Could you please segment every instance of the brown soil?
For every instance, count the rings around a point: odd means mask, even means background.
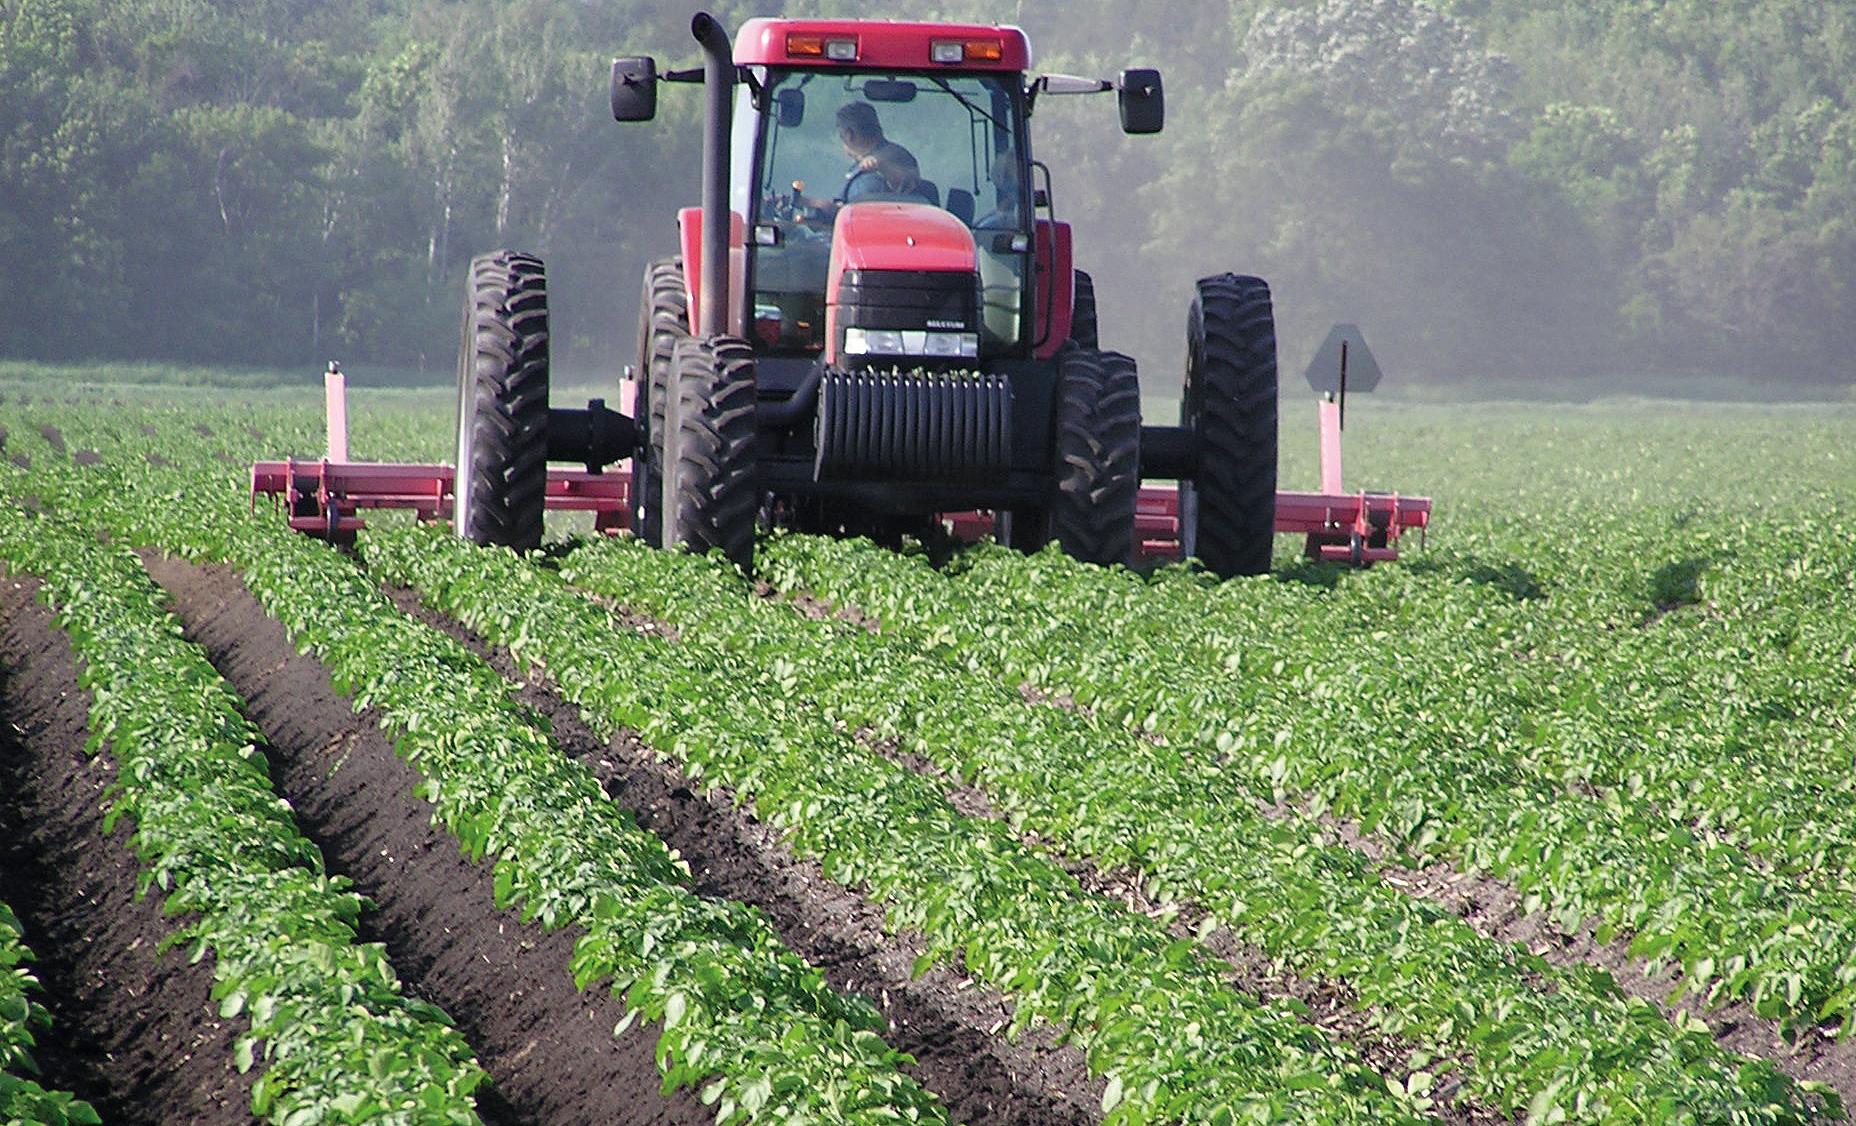
[[[48,424],[39,428],[42,439],[60,454],[66,452],[66,444],[61,432],[57,427]]]
[[[243,1020],[221,1021],[211,1000],[212,958],[190,965],[185,946],[157,955],[157,945],[176,930],[179,921],[163,915],[160,895],[135,898],[139,864],[129,844],[131,826],[124,820],[106,838],[101,826],[115,767],[106,754],[90,759],[83,752],[91,696],[76,687],[77,665],[65,636],[52,626],[50,612],[34,600],[35,582],[0,577],[0,832],[0,897],[17,911],[37,960],[32,969],[45,988],[39,998],[54,1019],[35,1052],[46,1086],[71,1091],[93,1103],[106,1121],[122,1124],[226,1124],[251,1122],[250,1089],[257,1072],[241,1076],[233,1065],[233,1041],[249,1027]]]
[[[880,909],[826,877],[815,862],[794,857],[776,832],[736,805],[726,789],[703,791],[672,766],[662,762],[630,731],[602,741],[583,723],[577,708],[520,672],[504,650],[490,648],[453,622],[422,607],[412,592],[393,592],[402,609],[464,642],[520,687],[520,699],[548,718],[557,744],[595,769],[610,794],[686,859],[701,893],[750,903],[762,910],[788,946],[821,970],[836,990],[862,993],[876,1001],[890,1023],[889,1044],[916,1057],[915,1077],[944,1100],[955,1119],[973,1123],[1082,1123],[1099,1121],[1102,1082],[1089,1077],[1081,1053],[1035,1030],[1012,1044],[996,1033],[1011,1019],[1011,1005],[996,992],[942,965],[915,979],[911,965],[922,950],[917,937],[886,935]],[[661,624],[638,618],[632,627],[660,631]]]
[[[73,460],[75,464],[86,467],[93,466],[101,463],[103,459],[95,449],[78,449],[73,455]]]
[[[4,451],[8,434],[8,432],[4,426],[0,426],[0,451]]]
[[[170,467],[173,463],[158,453],[149,452],[144,454],[146,462],[152,466],[161,467]]]
[[[378,908],[363,917],[362,939],[384,943],[409,993],[439,1004],[452,1016],[492,1078],[494,1089],[479,1096],[487,1120],[544,1123],[706,1123],[713,1117],[688,1088],[663,1097],[654,1051],[659,1028],[641,1021],[620,1038],[611,1033],[626,1014],[622,1003],[601,989],[578,993],[567,970],[576,933],[545,931],[493,906],[491,868],[465,861],[454,838],[431,825],[432,807],[414,796],[417,774],[396,756],[371,717],[354,713],[349,700],[335,692],[320,661],[297,654],[280,624],[268,617],[234,572],[222,567],[205,568],[144,553],[149,571],[169,592],[188,632],[245,700],[247,713],[271,741],[266,751],[279,792],[291,802],[303,833],[320,846],[332,870],[346,874]]]
[[[24,453],[15,453],[8,456],[11,464],[20,469],[29,470],[32,464],[30,457]]]
[[[783,592],[762,580],[754,585],[756,594],[769,600],[783,602],[806,618],[817,621],[837,619],[859,626],[872,634],[881,633],[881,621],[853,606],[841,606],[817,597],[806,591]]]

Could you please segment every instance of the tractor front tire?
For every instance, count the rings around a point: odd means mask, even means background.
[[[454,526],[459,535],[476,543],[528,550],[541,544],[547,475],[547,427],[549,415],[549,363],[547,291],[543,262],[534,256],[503,251],[474,258],[467,286],[458,376],[458,442],[454,500]]]
[[[640,306],[639,357],[636,372],[638,387],[634,412],[639,421],[639,444],[634,457],[634,528],[643,541],[653,547],[663,547],[662,523],[663,441],[676,342],[689,336],[688,293],[680,257],[652,261],[646,270]]]
[[[745,572],[751,568],[756,526],[762,500],[756,452],[757,387],[752,346],[736,337],[709,337],[677,340],[672,354],[677,400],[668,413],[665,472],[666,546],[678,545],[701,554],[716,548]]]
[[[1059,354],[1053,490],[1045,508],[1013,510],[1001,540],[1008,546],[1029,553],[1054,539],[1066,554],[1081,561],[1104,565],[1129,563],[1133,557],[1136,507],[1140,482],[1140,394],[1135,360],[1119,353],[1098,351],[1069,344]]]
[[[1201,456],[1197,475],[1188,485],[1187,516],[1194,521],[1193,552],[1208,570],[1222,578],[1268,573],[1273,556],[1278,442],[1278,380],[1273,310],[1269,286],[1260,278],[1228,274],[1201,279],[1188,318],[1188,360],[1181,426],[1198,434]]]

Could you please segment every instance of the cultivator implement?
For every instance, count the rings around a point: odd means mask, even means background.
[[[447,464],[356,462],[348,459],[346,381],[337,364],[325,376],[328,445],[325,458],[258,462],[252,466],[250,491],[253,505],[264,495],[288,512],[292,529],[340,543],[350,542],[364,525],[361,509],[409,509],[420,521],[452,521],[457,471]],[[1422,537],[1430,522],[1430,498],[1342,489],[1341,444],[1345,375],[1337,388],[1318,403],[1321,443],[1321,490],[1314,492],[1281,491],[1276,496],[1275,533],[1305,536],[1305,554],[1312,559],[1362,566],[1397,559],[1401,535],[1415,529]],[[635,503],[632,464],[629,460],[604,471],[549,467],[544,504],[548,510],[592,512],[596,530],[612,535],[631,528]],[[1191,554],[1182,507],[1192,502],[1190,486],[1164,485],[1143,486],[1139,493],[1135,519],[1136,555],[1145,560],[1175,559]],[[971,542],[996,533],[995,515],[986,511],[942,513],[942,524],[955,537]]]

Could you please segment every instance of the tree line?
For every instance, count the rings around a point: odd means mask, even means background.
[[[1024,25],[1043,69],[1109,76],[1128,64],[1162,67],[1171,119],[1160,137],[1121,138],[1107,99],[1047,99],[1039,104],[1033,141],[1102,296],[1105,343],[1141,355],[1153,389],[1169,391],[1192,277],[1225,269],[1268,276],[1276,290],[1286,361],[1297,362],[1335,319],[1362,323],[1388,368],[1416,381],[1705,370],[1824,385],[1849,385],[1856,330],[1856,8],[1804,0],[1222,0],[1185,6],[1153,0],[961,0],[935,5],[940,17]],[[674,249],[674,207],[696,201],[699,97],[685,87],[665,90],[656,124],[618,127],[604,106],[607,61],[627,52],[692,64],[688,3],[633,0],[0,0],[0,255],[17,279],[0,333],[0,357],[52,360],[135,359],[306,367],[324,356],[442,372],[451,368],[463,272],[470,255],[502,245],[537,251],[549,260],[558,352],[569,363],[615,372],[631,350],[643,262]],[[898,15],[889,5],[807,0],[785,14]],[[746,0],[709,5],[729,26],[774,6]]]

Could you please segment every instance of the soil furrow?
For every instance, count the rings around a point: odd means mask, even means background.
[[[266,751],[279,792],[293,804],[301,831],[321,848],[331,869],[345,874],[376,907],[362,917],[362,939],[384,943],[408,992],[444,1007],[471,1044],[495,1088],[478,1095],[487,1122],[707,1124],[713,1116],[687,1088],[664,1097],[653,1052],[660,1026],[642,1021],[615,1038],[625,1007],[601,988],[578,992],[567,969],[576,935],[523,924],[514,912],[494,908],[491,867],[466,862],[453,838],[431,823],[431,806],[414,795],[418,774],[397,757],[374,721],[335,691],[321,662],[296,652],[281,625],[267,615],[234,571],[223,567],[199,567],[146,551],[143,558],[152,576],[167,590],[187,632],[246,701],[246,713],[270,741]]]
[[[491,647],[453,621],[424,608],[413,591],[391,591],[402,610],[458,638],[519,687],[522,701],[549,719],[557,745],[594,768],[612,796],[685,858],[702,894],[749,902],[762,910],[788,946],[822,971],[834,989],[865,994],[877,1003],[890,1023],[889,1043],[917,1058],[914,1077],[944,1100],[954,1119],[977,1124],[1078,1124],[1099,1121],[1103,1083],[1089,1077],[1081,1053],[1037,1029],[1009,1042],[1001,1034],[1013,1011],[1001,994],[939,964],[918,978],[911,973],[921,946],[910,937],[885,934],[882,912],[867,900],[828,879],[816,863],[794,857],[775,831],[738,806],[724,789],[702,790],[628,731],[603,741],[582,721],[579,711],[536,678],[525,677],[505,651]],[[637,619],[633,628],[649,628],[648,619]]]
[[[243,1019],[221,1020],[209,996],[214,982],[211,955],[190,964],[185,946],[156,952],[181,921],[163,915],[159,892],[136,899],[139,864],[130,844],[131,825],[124,819],[106,836],[101,828],[116,768],[106,752],[93,758],[84,754],[91,695],[77,686],[78,664],[67,640],[35,597],[36,581],[0,577],[0,897],[18,913],[37,959],[31,968],[44,988],[39,997],[54,1020],[34,1051],[46,1087],[70,1091],[92,1103],[106,1121],[130,1126],[187,1123],[202,1126],[251,1122],[251,1087],[258,1071],[240,1075],[233,1064],[235,1039],[249,1028]]]

